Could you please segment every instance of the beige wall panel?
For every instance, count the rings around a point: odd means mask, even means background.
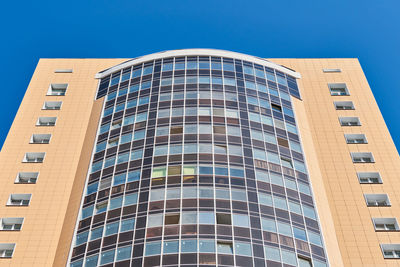
[[[385,260],[380,249],[379,243],[400,243],[400,232],[375,232],[372,222],[372,217],[395,217],[399,220],[400,214],[398,182],[400,173],[400,161],[399,156],[359,63],[357,59],[272,59],[271,61],[284,65],[301,73],[302,78],[298,80],[301,88],[303,102],[295,101],[296,114],[302,113],[303,105],[310,127],[309,133],[302,128],[304,124],[298,116],[298,121],[305,151],[307,162],[315,158],[306,151],[312,150],[308,146],[314,145],[316,153],[316,159],[321,170],[323,183],[319,182],[320,176],[313,174],[314,165],[310,167],[310,176],[314,189],[315,198],[320,218],[325,212],[325,204],[320,200],[322,192],[318,186],[322,184],[325,190],[333,220],[333,228],[325,222],[325,218],[321,218],[321,224],[326,242],[328,233],[335,231],[343,260],[344,266],[399,266],[400,262],[396,260]],[[388,193],[392,206],[376,208],[367,207],[363,195],[365,193]],[[356,173],[362,171],[379,171],[382,177],[383,184],[375,184],[371,185],[359,184]],[[361,163],[353,163],[349,152],[372,152],[376,162],[369,164]],[[328,83],[346,83],[351,96],[331,96],[328,87]],[[346,144],[344,133],[364,133],[369,144]],[[338,120],[339,116],[359,117],[362,125],[355,127],[341,127]],[[353,100],[356,110],[335,110],[333,101]],[[323,73],[322,68],[340,68],[342,73]],[[331,240],[327,242],[328,255],[332,266],[337,266],[332,260]],[[307,142],[310,137],[313,141]]]
[[[0,243],[16,243],[16,248],[12,259],[0,259],[0,266],[52,266],[60,238],[67,239],[61,235],[70,199],[75,179],[81,179],[87,171],[79,168],[84,165],[79,165],[81,158],[87,157],[86,153],[92,154],[90,147],[84,147],[86,133],[93,135],[93,127],[97,128],[97,122],[89,123],[98,82],[93,76],[99,71],[124,61],[120,59],[41,59],[39,62],[0,154],[0,217],[25,217],[24,223],[21,231],[15,232],[0,232]],[[7,207],[6,203],[10,193],[27,193],[32,194],[31,204],[26,207]],[[13,184],[17,173],[22,171],[40,172],[39,177],[36,184]],[[66,96],[46,96],[50,83],[69,83]],[[43,163],[21,163],[26,152],[47,152]],[[28,144],[32,133],[52,133],[50,144]],[[57,116],[56,127],[37,127],[35,124],[39,116]],[[44,101],[64,101],[60,110],[42,110]],[[54,69],[64,69],[72,68],[74,73],[54,73]],[[98,107],[93,110],[98,113],[102,110]],[[74,208],[79,208],[79,202]]]

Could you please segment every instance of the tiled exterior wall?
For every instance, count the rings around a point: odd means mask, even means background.
[[[0,243],[16,243],[14,254],[10,259],[0,259],[0,266],[52,266],[62,231],[67,209],[69,204],[74,182],[79,179],[83,181],[86,177],[86,170],[83,175],[77,178],[80,157],[88,127],[98,83],[93,77],[97,71],[119,63],[122,60],[48,59],[41,59],[39,62],[0,154],[0,214],[1,218],[12,217],[22,217],[24,220],[21,231],[0,231]],[[33,194],[29,206],[5,206],[11,193]],[[40,172],[36,184],[14,184],[18,172]],[[68,83],[68,88],[65,96],[46,96],[51,83]],[[44,163],[21,163],[26,152],[46,152]],[[49,144],[28,144],[33,133],[40,134],[53,134]],[[56,126],[35,126],[39,116],[57,117]],[[41,110],[45,101],[62,101],[61,110]],[[57,69],[65,69],[72,68],[74,73],[53,73]],[[77,200],[79,206],[80,196]]]
[[[314,190],[316,196],[318,209],[320,213],[329,208],[332,213],[334,230],[328,227],[324,230],[324,221],[321,222],[325,235],[336,233],[341,255],[345,266],[399,266],[399,261],[395,259],[384,259],[379,244],[400,244],[400,232],[375,232],[371,218],[400,218],[399,194],[400,162],[399,156],[359,63],[357,59],[272,59],[272,61],[294,69],[302,74],[302,78],[298,80],[306,116],[316,154],[315,159],[318,163],[322,176],[322,181],[317,177],[310,175],[313,185],[315,177],[318,183],[324,185],[325,190]],[[367,207],[363,194],[369,193],[387,193],[391,203],[391,207]],[[380,172],[383,184],[360,184],[357,177],[357,172]],[[349,152],[372,152],[376,163],[353,163]],[[328,87],[328,83],[346,83],[350,96],[331,96]],[[346,144],[344,133],[364,133],[369,144]],[[341,126],[337,117],[360,117],[361,126]],[[349,101],[354,102],[355,110],[336,110],[332,101]],[[330,206],[318,201],[318,195],[326,194]],[[341,69],[342,73],[324,73],[321,69]],[[301,135],[306,134],[302,129],[302,121],[299,120]],[[307,151],[314,149],[304,147],[308,159]],[[296,114],[300,104],[296,105]],[[328,246],[328,257],[330,251]]]

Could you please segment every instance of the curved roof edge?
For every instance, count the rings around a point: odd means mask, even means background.
[[[127,67],[149,61],[162,58],[182,56],[207,56],[228,57],[242,60],[251,61],[251,62],[275,69],[292,76],[296,78],[301,78],[300,73],[296,72],[285,67],[281,65],[268,61],[268,60],[245,54],[223,50],[213,49],[181,49],[179,50],[169,50],[155,53],[139,57],[129,60],[117,65],[97,73],[95,76],[96,79],[102,78],[110,74]]]

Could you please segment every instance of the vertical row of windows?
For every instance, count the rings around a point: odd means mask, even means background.
[[[375,231],[397,231],[400,229],[396,218],[372,218],[372,221]],[[389,198],[387,194],[364,194],[364,198],[368,207],[390,207],[391,205]],[[357,176],[360,184],[381,184],[382,180],[379,172],[357,172]],[[400,258],[400,244],[382,244],[381,248],[384,258]],[[352,159],[353,163],[374,163],[375,161],[372,152],[351,152],[350,155]],[[345,83],[330,83],[328,86],[332,96],[349,96],[350,94],[348,89]],[[358,134],[350,133],[344,135],[347,144],[368,144],[365,134],[360,133]],[[339,117],[340,126],[348,126],[352,127],[361,125],[360,119],[357,117],[345,116],[347,117]],[[338,101],[334,101],[334,106],[336,110],[341,110],[346,111],[355,109],[353,102],[345,99]],[[325,73],[333,72],[337,72],[333,69],[324,69]]]
[[[6,217],[0,219],[0,231],[20,231],[24,222],[24,218],[18,217]],[[8,199],[6,205],[12,207],[18,207],[29,206],[33,194],[19,193],[11,193]],[[18,172],[14,182],[17,184],[36,184],[40,172],[34,171],[30,171],[28,172]],[[22,160],[22,163],[43,163],[46,152],[26,152]],[[47,92],[46,96],[63,96],[65,95],[68,84],[51,84]],[[35,133],[30,137],[29,144],[49,144],[52,135],[47,133]],[[16,245],[15,243],[0,243],[0,258],[12,258]],[[35,126],[55,126],[57,117],[40,116],[37,120]],[[42,107],[42,110],[61,110],[62,101],[45,101]],[[68,69],[62,69],[58,70],[55,70],[55,73],[72,73],[72,70]]]

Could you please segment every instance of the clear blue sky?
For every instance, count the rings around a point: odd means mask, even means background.
[[[0,44],[0,50],[2,62],[0,66],[1,85],[0,110],[1,114],[0,145],[2,145],[14,118],[39,58],[89,58],[118,57],[129,58],[164,50],[187,48],[213,48],[230,50],[267,58],[280,57],[295,57],[299,58],[316,57],[358,57],[396,145],[400,149],[400,83],[398,66],[400,61],[400,0],[375,1],[365,0],[308,1],[282,0],[243,1],[233,0],[204,0],[124,1],[112,0],[26,1],[6,1],[2,3],[0,19],[2,36]]]

